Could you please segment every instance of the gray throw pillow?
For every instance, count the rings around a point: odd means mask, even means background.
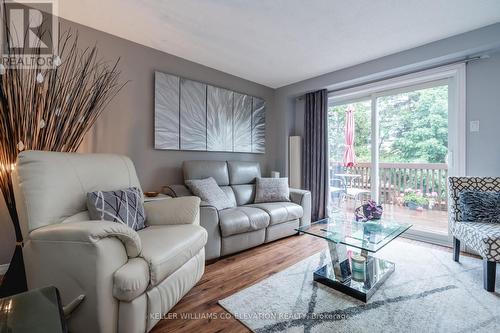
[[[234,207],[235,205],[217,184],[214,178],[210,177],[209,178],[196,180],[186,180],[185,183],[188,188],[197,196],[203,201],[205,201],[216,208],[218,210]]]
[[[114,191],[98,191],[87,193],[87,207],[91,220],[105,220],[124,224],[135,230],[139,230],[145,228],[145,216],[142,193],[137,187],[132,187],[127,189]]]
[[[256,188],[255,203],[276,202],[281,202],[290,201],[289,197],[289,193],[288,178],[257,178],[256,183]]]
[[[500,223],[500,192],[470,191],[465,191],[460,193],[458,202],[462,215],[461,220],[465,222],[487,222]]]

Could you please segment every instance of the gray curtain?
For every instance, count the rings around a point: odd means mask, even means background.
[[[328,181],[328,153],[327,130],[327,119],[328,93],[326,89],[306,94],[305,99],[305,109],[303,151],[302,180],[303,187],[311,192],[312,202],[312,218],[314,222],[327,216],[328,192],[329,192]]]

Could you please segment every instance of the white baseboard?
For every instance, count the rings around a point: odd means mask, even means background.
[[[3,264],[1,265],[0,266],[0,275],[4,275],[7,271],[9,267],[9,264]]]

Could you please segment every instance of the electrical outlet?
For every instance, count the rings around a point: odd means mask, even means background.
[[[470,132],[479,132],[480,124],[479,120],[473,120],[475,121],[470,121]]]

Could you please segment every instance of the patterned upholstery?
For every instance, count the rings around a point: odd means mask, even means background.
[[[449,177],[448,181],[449,185],[449,215],[451,231],[454,237],[462,241],[468,246],[478,252],[481,256],[489,261],[500,262],[500,223],[468,222],[463,222],[461,209],[459,203],[459,194],[464,191],[491,191],[500,192],[500,177]]]
[[[105,220],[124,224],[136,231],[145,228],[145,218],[142,191],[136,187],[131,187],[127,189],[112,191],[98,191],[87,193],[87,206],[89,215],[92,220]]]

